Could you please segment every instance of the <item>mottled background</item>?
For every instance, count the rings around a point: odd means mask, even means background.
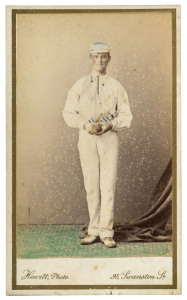
[[[120,223],[130,221],[144,213],[150,206],[150,196],[171,155],[172,60],[172,28],[170,12],[142,12],[126,13],[54,14],[22,14],[17,16],[17,96],[16,100],[17,116],[17,224],[83,224],[89,220],[82,174],[77,146],[78,136],[78,130],[67,127],[63,119],[62,114],[68,91],[75,81],[90,72],[89,55],[89,46],[92,41],[105,41],[110,43],[112,59],[108,68],[108,73],[122,83],[128,94],[133,117],[133,121],[130,129],[119,132],[120,144],[120,149],[115,208],[115,222]]]

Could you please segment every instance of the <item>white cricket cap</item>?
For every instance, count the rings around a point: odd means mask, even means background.
[[[109,53],[110,51],[110,49],[108,43],[96,42],[94,44],[93,42],[90,46],[90,53]]]

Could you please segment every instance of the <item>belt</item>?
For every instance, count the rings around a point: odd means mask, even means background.
[[[106,122],[104,123],[108,122],[111,122],[113,119],[114,118],[113,115],[109,114],[102,114],[95,119],[95,121],[92,117],[87,121],[90,123],[99,123]]]

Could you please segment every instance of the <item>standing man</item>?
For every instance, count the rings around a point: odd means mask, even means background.
[[[88,228],[88,234],[81,242],[82,245],[87,245],[93,243],[99,237],[106,247],[115,247],[117,243],[113,240],[114,232],[113,228],[114,212],[114,199],[117,170],[118,148],[118,140],[117,131],[126,128],[130,127],[132,116],[129,105],[127,93],[119,82],[106,74],[106,68],[111,59],[109,44],[100,42],[91,44],[90,51],[90,61],[92,65],[92,73],[78,80],[69,91],[65,106],[63,112],[64,119],[68,126],[79,129],[79,137],[78,146],[85,187],[87,194],[87,200],[90,220]]]

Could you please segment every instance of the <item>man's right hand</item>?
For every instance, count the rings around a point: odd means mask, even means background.
[[[94,128],[94,125],[95,123],[86,122],[84,125],[84,129],[90,134],[93,135],[97,132]]]
[[[84,126],[84,128],[88,133],[92,135],[97,134],[97,133],[102,131],[102,126],[98,123],[92,123],[86,122]]]

